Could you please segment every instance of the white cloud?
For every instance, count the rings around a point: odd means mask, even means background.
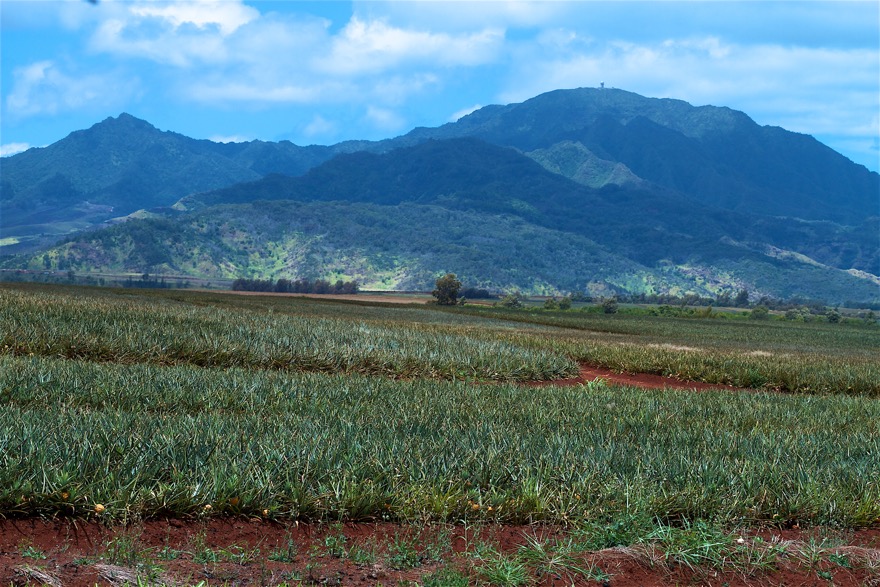
[[[389,104],[399,104],[405,101],[415,94],[421,93],[431,88],[435,88],[441,85],[441,81],[438,75],[430,73],[415,73],[406,75],[394,75],[388,78],[372,80],[366,85],[371,97]]]
[[[337,124],[334,122],[326,119],[320,115],[315,115],[309,123],[304,129],[304,135],[309,137],[322,136],[326,136],[335,134],[337,130]]]
[[[228,59],[228,52],[222,36],[217,30],[201,30],[196,27],[180,31],[177,27],[165,25],[157,31],[147,19],[139,20],[112,18],[101,23],[91,41],[92,51],[105,52],[118,56],[138,57],[178,67],[188,67],[196,63],[222,63]]]
[[[392,21],[404,23],[402,26],[448,30],[471,30],[489,26],[495,28],[548,26],[554,23],[560,23],[583,6],[580,2],[506,0],[494,1],[438,1],[434,0],[416,1],[411,0],[405,1],[394,0],[380,1],[368,0],[364,2],[355,2],[355,12],[370,14],[374,18],[387,18]]]
[[[39,61],[13,70],[13,88],[6,98],[6,106],[10,115],[16,118],[23,118],[40,114],[56,114],[62,112],[86,109],[97,110],[123,103],[137,92],[138,78],[129,78],[122,79],[112,74],[85,74],[65,73],[54,61]]]
[[[188,67],[202,63],[214,64],[223,63],[238,57],[231,53],[229,38],[246,25],[259,19],[259,11],[243,4],[238,0],[199,0],[186,2],[140,2],[121,4],[116,2],[117,9],[106,13],[92,36],[90,45],[92,50],[120,56],[138,57],[178,67]]]
[[[203,102],[221,102],[225,101],[238,102],[267,103],[308,103],[315,102],[323,93],[321,88],[317,86],[312,87],[289,84],[282,85],[253,83],[246,81],[237,81],[227,82],[221,79],[198,81],[185,89],[187,97]]]
[[[137,17],[158,18],[166,21],[176,28],[188,24],[195,25],[198,29],[203,29],[216,27],[222,35],[227,36],[249,22],[259,17],[259,12],[255,9],[235,1],[220,1],[203,0],[186,2],[137,4],[130,8],[131,13]]]
[[[444,33],[434,33],[422,30],[409,30],[395,27],[378,20],[364,20],[354,17],[334,40],[330,54],[316,59],[320,69],[336,74],[349,75],[360,75],[384,71],[403,64],[420,62],[443,66],[471,66],[489,62],[495,59],[502,46],[504,38],[503,30],[488,28],[475,33],[462,34],[455,36]]]
[[[504,43],[503,31],[490,29],[454,35],[393,27],[382,21],[353,18],[340,30],[332,33],[330,20],[270,13],[263,15],[237,1],[185,3],[135,3],[113,12],[96,28],[91,40],[91,49],[118,57],[141,58],[158,64],[165,90],[186,100],[204,103],[240,103],[258,105],[361,102],[386,106],[397,105],[444,84],[442,77],[457,68],[484,64],[496,58]]]
[[[94,22],[102,16],[119,8],[119,2],[102,2],[98,4],[75,0],[3,0],[0,4],[0,19],[4,31],[11,29],[31,30],[50,29],[60,26],[68,30],[77,30],[85,24]]]
[[[385,131],[395,131],[404,128],[405,122],[398,114],[390,110],[370,105],[367,110],[365,118],[370,124],[379,129]]]
[[[9,144],[0,145],[0,157],[4,157],[14,155],[25,151],[31,148],[31,145],[27,143],[7,143]]]
[[[448,120],[450,122],[454,122],[469,114],[483,107],[481,104],[475,104],[473,106],[459,110],[451,115]]]
[[[207,139],[216,143],[239,143],[248,142],[253,139],[247,137],[239,135],[213,135]]]

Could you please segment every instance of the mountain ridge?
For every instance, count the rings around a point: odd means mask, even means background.
[[[569,238],[621,269],[616,274],[589,263],[604,286],[583,278],[579,287],[687,289],[704,293],[748,286],[771,295],[789,295],[798,289],[770,276],[774,271],[804,280],[804,289],[821,293],[823,279],[832,298],[849,289],[865,299],[880,298],[874,280],[880,273],[880,246],[870,235],[880,232],[880,176],[852,162],[808,136],[757,124],[745,114],[725,107],[691,105],[679,100],[647,98],[621,90],[583,88],[550,92],[518,104],[486,107],[438,128],[417,128],[402,136],[381,141],[349,141],[335,145],[301,147],[289,142],[212,143],[161,130],[128,114],[112,117],[40,150],[32,150],[2,160],[0,252],[33,253],[5,261],[5,266],[57,266],[59,259],[84,271],[88,264],[76,255],[77,231],[124,219],[126,224],[109,229],[145,236],[144,228],[158,216],[183,230],[192,219],[234,205],[255,219],[254,201],[290,201],[300,202],[314,217],[320,205],[369,217],[381,205],[394,217],[410,217],[401,205],[446,209],[458,222],[472,226],[475,218],[515,218],[510,239],[538,268],[538,244],[525,242],[532,238]],[[470,268],[480,255],[501,259],[474,240],[465,249],[442,234],[461,234],[452,219],[431,231],[436,249],[458,246],[457,264]],[[518,278],[496,286],[562,291],[574,283],[559,272],[542,272],[558,282],[532,283],[523,265]],[[131,263],[111,262],[117,270],[138,271],[187,262],[165,252]],[[216,262],[248,273],[227,241],[193,236],[193,244],[227,252]],[[278,260],[288,254],[273,243],[278,259],[258,266],[274,273],[257,277],[292,277]],[[432,256],[423,249],[408,262],[425,269],[417,274],[424,285]],[[653,277],[645,281],[623,276],[633,262]],[[351,257],[358,243],[334,244],[336,254]],[[346,230],[363,235],[354,217]],[[66,232],[68,241],[53,248],[52,241]],[[399,221],[398,230],[417,238]],[[439,264],[433,271],[455,270]],[[321,234],[305,231],[314,240]],[[95,234],[82,235],[81,244]]]

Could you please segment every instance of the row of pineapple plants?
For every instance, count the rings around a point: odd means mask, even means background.
[[[645,391],[594,384],[568,387],[531,388],[508,384],[492,385],[239,369],[205,369],[191,366],[111,365],[61,359],[0,356],[0,510],[7,516],[82,516],[119,520],[169,515],[197,517],[228,513],[283,519],[326,520],[488,520],[502,522],[603,522],[635,515],[675,524],[700,520],[723,525],[781,524],[822,524],[850,528],[880,524],[880,402],[859,397]]]

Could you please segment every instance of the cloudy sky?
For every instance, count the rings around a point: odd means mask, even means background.
[[[605,85],[653,97],[674,97],[698,105],[728,106],[746,112],[758,123],[810,134],[873,171],[880,168],[880,4],[876,1],[596,1],[475,2],[387,1],[322,2],[226,0],[178,1],[150,0],[100,0],[96,5],[82,0],[0,0],[2,31],[2,104],[0,108],[0,151],[6,155],[31,146],[42,146],[125,111],[162,129],[211,140],[289,139],[298,144],[329,144],[352,138],[376,139],[399,135],[417,126],[437,126],[487,104],[518,102],[552,89]]]

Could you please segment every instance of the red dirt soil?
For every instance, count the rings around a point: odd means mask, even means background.
[[[282,583],[311,585],[420,585],[424,578],[443,566],[459,568],[469,575],[470,584],[485,584],[475,572],[476,558],[462,554],[473,551],[479,540],[512,555],[530,537],[546,539],[565,536],[560,528],[540,526],[420,526],[373,523],[336,525],[316,524],[284,524],[244,518],[148,521],[129,526],[107,526],[96,521],[34,520],[0,520],[0,585],[48,584],[60,587],[120,586],[127,579],[132,582],[137,559],[161,566],[158,580],[170,585],[277,585]],[[611,549],[584,554],[583,561],[597,566],[611,577],[605,582],[551,575],[540,577],[536,585],[610,585],[616,587],[679,585],[696,585],[741,587],[762,585],[835,587],[880,586],[880,529],[856,531],[841,537],[850,546],[836,549],[851,554],[853,565],[833,565],[826,559],[811,569],[800,558],[783,556],[774,570],[746,575],[700,570],[665,563],[660,556],[645,548]],[[446,545],[440,549],[443,561],[416,560],[414,569],[394,570],[391,554],[395,540],[413,545],[420,553],[431,544]],[[826,534],[792,529],[743,534],[745,541],[759,535],[766,541],[800,541],[801,545]],[[353,546],[375,551],[375,559],[358,564],[352,560]],[[327,545],[338,544],[342,535],[349,555],[334,556]],[[133,553],[128,563],[110,560],[114,546],[119,554]],[[284,562],[269,560],[287,552],[290,543],[295,556]],[[161,558],[162,550],[178,554],[174,561]],[[211,553],[220,560],[206,562],[198,553]]]
[[[562,386],[585,384],[596,379],[603,379],[612,384],[631,386],[649,389],[676,389],[702,391],[709,390],[720,390],[743,391],[743,389],[727,385],[713,384],[695,381],[689,381],[652,374],[640,373],[619,373],[607,368],[585,364],[581,364],[578,377],[551,381],[538,381],[525,383],[526,385],[535,386],[557,385]]]

